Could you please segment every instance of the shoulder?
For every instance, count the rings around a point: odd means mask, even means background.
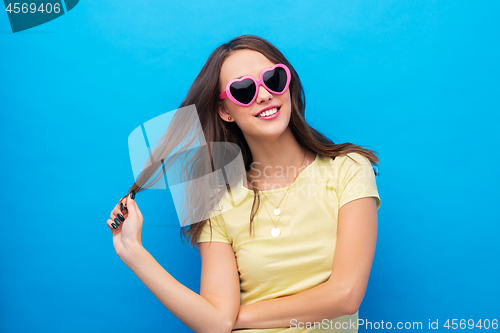
[[[343,183],[354,178],[366,177],[370,177],[374,176],[374,167],[370,160],[366,157],[356,152],[353,152],[345,154],[339,155],[333,158],[321,155],[320,160],[320,164],[326,171],[324,175],[327,188],[336,188]]]
[[[356,152],[350,152],[352,153],[343,154],[336,157],[334,161],[341,165],[350,165],[354,164],[367,165],[372,165],[370,160],[368,158],[361,154]]]
[[[329,171],[339,171],[348,169],[354,166],[363,167],[368,167],[372,169],[373,165],[369,159],[359,153],[355,152],[345,154],[339,155],[335,157],[331,157],[320,155],[320,164],[323,166],[328,166],[332,169],[334,169]]]

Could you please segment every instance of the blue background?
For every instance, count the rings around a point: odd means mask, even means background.
[[[425,330],[429,320],[439,319],[440,330],[446,319],[499,319],[499,257],[499,156],[498,152],[500,27],[498,1],[289,1],[217,1],[161,1],[137,2],[84,0],[62,17],[24,32],[12,34],[6,12],[0,13],[0,150],[1,162],[0,227],[0,332],[190,332],[188,328],[170,313],[116,255],[106,221],[112,208],[134,182],[126,140],[130,132],[145,121],[177,108],[213,49],[240,34],[254,34],[268,39],[282,51],[301,76],[307,98],[306,117],[310,124],[338,142],[352,142],[378,151],[381,162],[377,181],[381,200],[378,243],[367,292],[359,312],[360,318],[375,322],[422,321]],[[171,275],[198,293],[201,265],[198,251],[180,240],[176,215],[168,191],[149,190],[139,193],[137,201],[144,216],[143,245]]]

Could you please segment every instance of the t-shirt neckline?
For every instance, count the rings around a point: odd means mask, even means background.
[[[295,180],[291,185],[284,187],[275,189],[259,191],[265,193],[265,194],[270,193],[280,192],[285,190],[290,186],[290,189],[296,185],[301,177],[305,174],[307,170],[311,168],[314,164],[316,164],[319,159],[320,154],[316,152],[316,156],[313,162],[312,162],[304,169],[300,173]],[[247,188],[242,184],[241,183],[241,187],[245,190],[250,193],[254,193],[254,191]]]

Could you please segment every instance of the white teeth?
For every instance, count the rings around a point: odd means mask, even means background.
[[[264,117],[269,116],[277,112],[278,110],[278,108],[272,108],[274,109],[267,110],[259,114],[257,117]]]

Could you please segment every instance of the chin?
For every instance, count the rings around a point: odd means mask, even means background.
[[[258,133],[255,133],[259,136],[264,137],[278,137],[282,135],[287,130],[288,126],[284,127],[280,125],[282,124],[277,124],[277,126],[271,126],[265,129],[261,129]]]

